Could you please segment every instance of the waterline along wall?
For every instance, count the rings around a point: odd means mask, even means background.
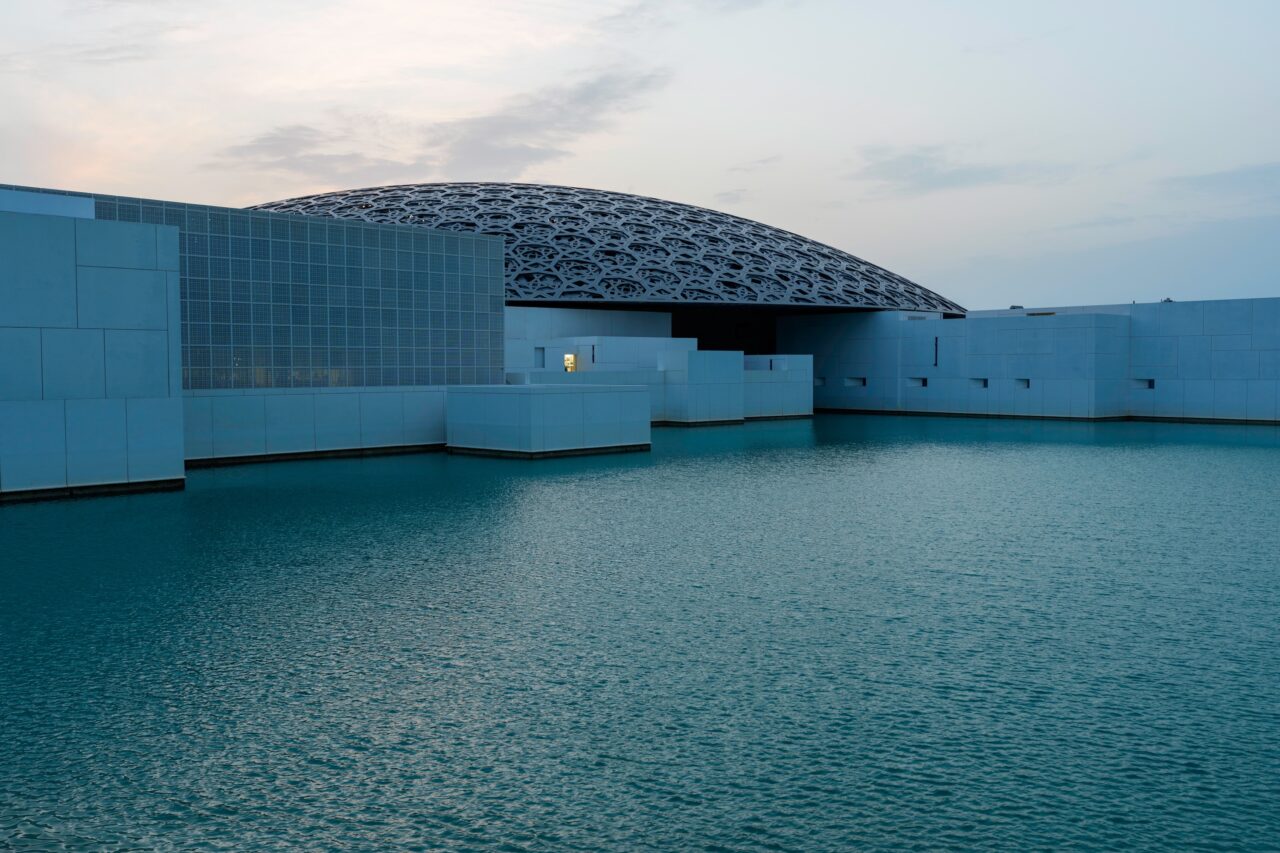
[[[237,391],[190,391],[184,399],[184,430],[187,467],[201,467],[270,458],[353,455],[435,449],[445,446],[445,410],[446,388],[442,387],[387,386],[358,388],[248,389]]]
[[[852,279],[826,278],[816,292],[774,287],[762,272],[732,298],[694,284],[713,271],[683,256],[718,247],[741,261],[715,255],[715,263],[746,263],[753,249],[738,229],[705,236],[705,247],[678,233],[681,223],[619,198],[614,212],[657,217],[637,227],[635,243],[617,250],[608,207],[578,210],[578,193],[546,195],[555,216],[517,228],[525,208],[440,221],[452,231],[425,227],[428,211],[384,225],[345,207],[317,216],[0,186],[0,500],[182,486],[185,468],[259,460],[441,449],[528,457],[649,447],[650,425],[733,424],[756,418],[809,417],[817,410],[1089,419],[1142,418],[1280,424],[1280,298],[970,312],[893,278],[937,310],[878,304],[870,265]],[[665,255],[687,280],[677,290],[632,287],[607,269]],[[539,263],[556,265],[556,275],[600,276],[604,290],[521,291]],[[509,268],[506,239],[474,230],[518,231],[519,264]],[[458,186],[448,196],[491,199],[487,190]],[[707,351],[690,332],[711,336],[722,348]],[[587,252],[592,257],[565,259],[557,251]],[[752,232],[761,240],[782,238],[766,229]],[[708,214],[681,207],[693,222]]]
[[[51,227],[56,214],[78,216],[83,229],[116,236],[99,238],[102,248],[119,241],[123,252],[129,229],[164,235],[170,288],[165,330],[172,334],[165,366],[177,412],[179,467],[168,476],[181,479],[183,458],[196,464],[302,454],[386,451],[443,446],[446,385],[503,383],[503,241],[497,238],[405,226],[384,225],[113,196],[11,188],[0,188],[0,207],[27,224],[5,224],[3,240],[21,243],[27,230]],[[61,304],[61,291],[40,286],[22,257],[8,251],[0,260],[0,328],[17,324],[8,317],[27,302]],[[49,264],[75,265],[74,248],[51,248]],[[37,482],[14,471],[0,489],[9,493]],[[147,311],[164,310],[166,294],[147,294]],[[124,330],[108,330],[108,341],[116,340]],[[40,477],[41,489],[54,480]]]
[[[779,340],[783,348],[809,347],[814,356],[814,406],[819,409],[854,411],[1071,418],[1139,418],[1275,423],[1280,416],[1276,393],[1280,382],[1280,299],[1272,298],[974,312],[957,320],[916,311],[792,317],[779,322]]]

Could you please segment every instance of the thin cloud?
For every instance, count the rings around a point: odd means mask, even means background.
[[[1105,215],[1056,226],[1047,230],[1056,231],[1069,231],[1103,229],[1107,229],[1135,224],[1151,217]]]
[[[1186,227],[1190,224],[1206,221],[1203,216],[1191,216],[1175,213],[1146,213],[1142,214],[1107,214],[1054,226],[1043,230],[1045,232],[1100,231],[1104,232],[1132,230],[1136,228],[1149,228],[1153,227],[1162,229]],[[1038,233],[1034,230],[1027,233]]]
[[[308,125],[297,124],[277,127],[241,144],[230,146],[222,150],[217,161],[206,165],[211,168],[225,169],[229,163],[261,171],[297,176],[320,183],[373,183],[425,177],[434,167],[434,162],[426,155],[400,160],[387,157],[374,157],[351,150],[343,150],[360,143],[348,133],[327,131]]]
[[[661,30],[675,27],[680,13],[704,11],[716,14],[734,14],[766,5],[777,0],[675,0],[636,0],[616,11],[598,18],[594,24],[595,28],[604,32],[632,35],[647,30]],[[789,5],[796,5],[803,0],[790,0]]]
[[[697,0],[696,5],[716,11],[729,13],[742,11],[762,6],[771,0]],[[793,0],[793,4],[799,1]]]
[[[729,171],[737,173],[751,173],[778,164],[782,159],[780,153],[768,156],[730,167]]]
[[[1172,177],[1164,181],[1167,187],[1178,190],[1189,190],[1198,192],[1244,196],[1280,197],[1280,161],[1243,166],[1221,171]]]
[[[493,113],[432,125],[423,132],[427,147],[438,154],[441,170],[448,179],[510,179],[518,176],[528,168],[567,156],[569,146],[579,138],[605,129],[619,115],[635,108],[642,97],[666,85],[666,73],[611,70],[572,84],[551,87],[514,98]]]
[[[228,165],[298,177],[321,184],[375,183],[402,180],[506,180],[518,177],[527,169],[568,155],[574,141],[607,128],[617,116],[636,107],[642,96],[666,84],[663,73],[610,70],[570,84],[547,88],[512,99],[491,113],[445,122],[414,126],[382,121],[380,116],[333,114],[325,126],[306,124],[279,125],[242,143],[224,147],[210,166],[225,169]]]
[[[13,71],[23,73],[33,73],[45,68],[58,68],[75,65],[106,66],[147,61],[157,58],[168,39],[183,30],[182,26],[163,24],[142,24],[114,27],[92,42],[70,42],[49,44],[29,50],[0,54],[0,71]]]
[[[877,146],[864,148],[861,152],[866,162],[862,168],[845,176],[848,180],[865,181],[880,184],[887,192],[903,195],[915,195],[947,190],[988,186],[1045,183],[1064,179],[1071,171],[1064,166],[1046,163],[1024,162],[1009,164],[974,164],[955,161],[942,146],[927,146],[899,148]]]
[[[278,127],[245,143],[228,147],[222,152],[229,157],[268,163],[293,157],[331,141],[332,135],[311,126],[298,124]]]
[[[746,196],[746,190],[742,189],[733,189],[724,191],[715,194],[714,198],[718,203],[725,204],[736,204],[742,202]]]
[[[632,35],[645,30],[665,29],[672,25],[667,13],[669,4],[663,0],[639,0],[612,13],[602,16],[595,21],[594,28],[602,32],[618,35]]]

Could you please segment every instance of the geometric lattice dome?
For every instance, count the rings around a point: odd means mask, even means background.
[[[256,209],[488,234],[506,238],[506,299],[514,303],[554,302],[703,303],[880,308],[964,312],[960,306],[894,273],[824,244],[753,221],[694,206],[620,193],[558,186],[508,183],[429,183],[341,191],[256,205]]]

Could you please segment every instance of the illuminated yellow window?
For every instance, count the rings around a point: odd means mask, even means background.
[[[570,353],[564,354],[564,368],[566,372],[576,372],[576,354]]]

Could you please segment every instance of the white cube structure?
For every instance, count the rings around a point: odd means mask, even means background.
[[[659,354],[659,369],[664,370],[666,401],[665,424],[682,425],[737,423],[744,421],[744,354],[740,351],[724,351],[672,350]]]
[[[813,393],[812,355],[746,355],[745,359],[744,382],[744,417],[750,419],[812,417]]]
[[[447,390],[446,421],[447,445],[450,452],[530,458],[650,449],[650,400],[646,386],[577,385],[497,385],[491,386],[450,386]]]

